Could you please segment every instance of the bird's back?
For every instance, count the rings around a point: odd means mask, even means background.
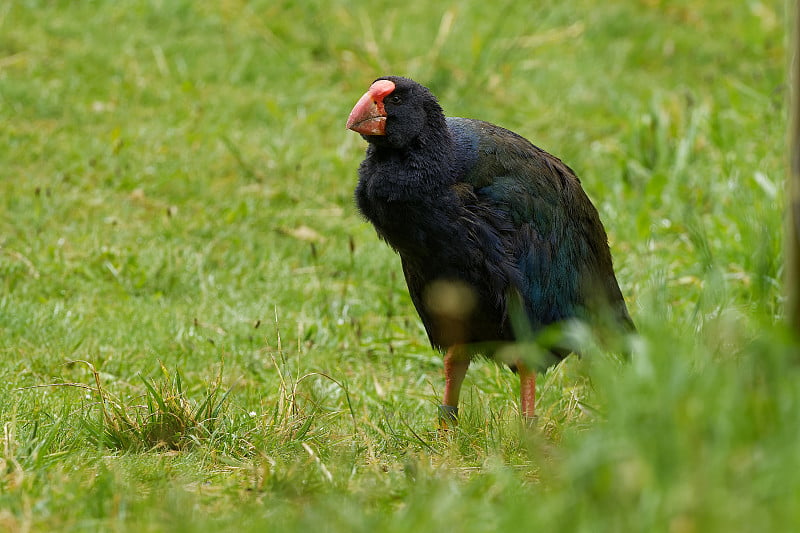
[[[470,119],[448,118],[448,123],[460,164],[457,187],[470,187],[479,203],[501,216],[512,230],[504,245],[506,255],[519,273],[512,280],[524,303],[526,313],[534,329],[569,318],[579,318],[602,323],[615,323],[623,329],[632,329],[632,324],[614,273],[607,237],[597,211],[583,190],[579,180],[566,164],[517,134],[489,123]]]

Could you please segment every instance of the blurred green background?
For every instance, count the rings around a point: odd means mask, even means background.
[[[465,2],[341,2],[27,1],[0,2],[0,411],[0,530],[285,530],[485,530],[642,531],[793,530],[800,521],[797,370],[788,356],[792,345],[781,326],[781,252],[789,22],[788,2],[621,1]],[[343,126],[351,108],[373,79],[386,73],[409,76],[432,88],[448,114],[488,120],[520,133],[575,168],[607,227],[620,283],[640,332],[631,363],[623,365],[597,347],[554,368],[541,380],[540,427],[531,434],[519,431],[514,375],[490,363],[475,364],[467,378],[461,429],[442,439],[435,431],[435,408],[442,390],[441,356],[431,350],[404,287],[398,259],[354,209],[352,193],[365,142]]]

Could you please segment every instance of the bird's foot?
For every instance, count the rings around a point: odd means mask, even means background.
[[[440,432],[446,432],[458,425],[458,408],[454,406],[444,405],[439,405],[438,410],[439,428]]]
[[[524,429],[529,431],[533,430],[537,428],[539,419],[538,415],[522,415],[522,425]]]

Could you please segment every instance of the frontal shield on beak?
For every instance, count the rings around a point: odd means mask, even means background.
[[[370,88],[358,101],[352,110],[347,120],[346,127],[363,135],[385,135],[386,114],[383,102],[384,97],[394,91],[395,87],[394,83],[388,80],[377,80]]]

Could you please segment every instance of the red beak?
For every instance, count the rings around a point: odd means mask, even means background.
[[[361,97],[352,110],[347,120],[346,127],[364,135],[385,135],[385,125],[387,116],[384,108],[383,99],[395,90],[395,84],[388,80],[379,80],[374,82],[368,91]]]

